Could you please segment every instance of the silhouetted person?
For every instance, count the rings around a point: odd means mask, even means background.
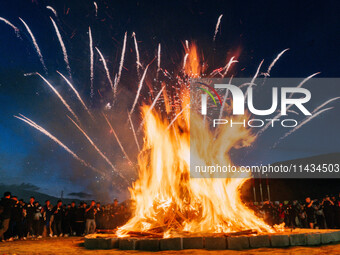
[[[46,230],[46,235],[52,237],[51,219],[52,214],[52,210],[51,205],[49,200],[47,200],[46,199],[45,204],[42,209],[42,213],[44,221],[44,223]]]
[[[334,213],[335,209],[334,207],[334,203],[330,198],[329,196],[326,196],[322,203],[323,205],[323,209],[327,226],[327,228],[331,229],[334,228]]]
[[[76,235],[76,212],[77,210],[76,205],[74,201],[73,200],[69,209],[69,213],[70,223],[71,233],[72,235]]]
[[[62,236],[62,218],[63,214],[62,201],[60,200],[58,200],[57,205],[52,209],[52,213],[54,217],[54,236]]]
[[[96,204],[94,200],[92,200],[90,205],[89,206],[85,211],[86,219],[86,234],[90,234],[95,232],[96,228],[95,216],[97,211],[96,210]]]
[[[34,231],[33,227],[35,211],[36,209],[34,204],[35,198],[33,197],[31,197],[28,204],[27,203],[25,208],[26,212],[26,223],[27,237],[28,237],[31,235],[33,238],[35,234]]]
[[[4,235],[6,232],[8,230],[11,216],[12,208],[15,204],[15,202],[12,198],[11,200],[11,194],[10,192],[5,192],[4,195],[0,202],[1,207],[2,205],[3,211],[1,215],[2,219],[2,226],[0,226],[0,239],[4,240]]]
[[[310,197],[307,197],[305,201],[306,201],[304,208],[306,213],[308,226],[313,229],[314,228],[315,218],[315,214],[316,210],[314,206],[313,207],[314,200],[311,200]]]

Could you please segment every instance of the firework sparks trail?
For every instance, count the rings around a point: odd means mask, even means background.
[[[139,151],[141,150],[140,147],[137,137],[134,126],[132,121],[131,116],[128,111],[127,115],[128,114],[129,121],[131,126],[134,137],[138,150]]]
[[[141,63],[140,62],[140,57],[139,52],[138,45],[135,33],[134,31],[132,34],[133,39],[134,37],[134,42],[136,54],[136,59],[137,69],[137,73],[139,77],[140,75],[140,67],[142,67]]]
[[[29,27],[25,22],[24,20],[19,17],[20,21],[23,23],[31,38],[34,46],[39,57],[41,63],[45,72],[46,74],[47,72],[47,68],[44,61],[42,54],[40,49],[32,32]]]
[[[335,107],[330,107],[325,109],[324,109],[317,112],[313,115],[309,117],[308,117],[293,129],[285,134],[285,135],[279,138],[277,142],[273,145],[273,148],[275,148],[280,142],[282,140],[290,135],[299,129],[306,124],[319,115],[326,111],[333,109]]]
[[[56,10],[54,8],[50,6],[46,6],[46,8],[52,11],[56,18],[57,17],[58,17]]]
[[[164,85],[157,95],[150,107],[145,115],[145,116],[143,120],[139,126],[138,130],[136,131],[139,132],[144,124],[145,120],[146,120],[148,115],[149,115],[156,104],[163,91],[165,88],[165,87]]]
[[[133,105],[130,111],[130,116],[134,110],[138,100],[142,87],[144,81],[149,65],[147,65],[145,69],[142,77],[139,83],[138,89]]]
[[[226,103],[227,98],[229,93],[229,91],[230,90],[226,89],[226,92],[224,97],[222,106],[221,107],[219,115],[219,119],[221,119],[223,114],[224,107]],[[230,85],[233,77],[234,76],[232,76],[229,81],[229,83]]]
[[[68,116],[68,117],[79,130],[87,139],[93,147],[98,153],[111,167],[119,176],[125,180],[126,180],[124,176],[123,177],[119,171],[117,171],[117,170],[112,163],[103,153],[96,145],[83,129],[78,125],[77,124],[73,119]]]
[[[184,111],[185,110],[190,107],[189,106],[188,104],[187,106],[182,109],[175,117],[170,123],[167,128],[167,131],[177,119]]]
[[[6,19],[2,17],[0,17],[1,22],[2,21],[11,27],[15,32],[16,36],[20,38],[20,33],[19,35],[20,30],[14,25]]]
[[[57,72],[66,82],[71,88],[76,95],[78,99],[84,108],[88,113],[91,117],[93,120],[94,118],[90,111],[87,107],[83,100],[82,99],[78,92],[74,87],[70,81],[62,74],[58,71]]]
[[[95,17],[97,17],[98,13],[98,6],[96,2],[93,2],[93,3],[95,7]]]
[[[159,42],[158,47],[157,62],[157,78],[158,80],[158,75],[160,70],[162,69],[160,69],[161,59],[161,45]]]
[[[250,88],[254,85],[256,84],[254,83],[256,79],[257,78],[260,71],[260,69],[264,61],[265,60],[262,60],[259,65],[256,72],[251,81],[250,84],[245,84],[250,86],[247,87]],[[245,98],[247,98],[248,94],[248,89],[245,94]]]
[[[215,29],[213,40],[215,42],[219,27],[220,27],[221,20],[223,16],[223,14],[221,14],[218,19]]]
[[[114,99],[116,98],[117,88],[119,81],[120,83],[121,74],[124,62],[125,53],[126,49],[127,36],[127,32],[125,32],[122,51],[120,62],[120,66],[119,67],[117,79],[115,79],[114,88]]]
[[[239,61],[235,60],[234,59],[234,55],[223,69],[225,70],[222,76],[223,79],[227,74],[230,68],[233,63],[237,63]]]
[[[262,74],[265,75],[266,77],[268,76],[269,78],[271,70],[274,66],[276,63],[285,52],[289,50],[289,48],[288,48],[284,50],[278,54],[276,58],[275,58],[269,66],[266,73]]]
[[[102,175],[106,175],[101,171],[100,171],[92,166],[88,163],[82,159],[70,149],[65,145],[58,139],[46,130],[28,118],[21,114],[18,114],[22,117],[15,116],[14,114],[14,117],[23,121],[29,125],[33,127],[50,138],[52,140],[55,142],[64,149],[76,159],[81,162],[84,166],[88,167],[94,171]]]
[[[62,37],[56,24],[52,17],[50,17],[51,20],[56,32],[60,45],[61,46],[64,58],[64,63],[65,61],[66,66],[69,76],[70,79],[72,80],[71,70],[69,62],[68,57],[67,51],[64,43]]]
[[[319,74],[320,74],[320,72],[316,72],[318,73],[315,73],[309,76],[302,81],[297,87],[298,88],[302,87],[306,82],[315,76]],[[288,98],[293,98],[291,97],[295,94],[293,93],[291,93]]]
[[[185,70],[185,68],[188,56],[189,56],[189,53],[186,53],[184,57],[183,64],[183,68],[181,69]]]
[[[76,118],[78,122],[80,122],[78,117],[74,112],[72,109],[63,98],[59,93],[53,86],[50,82],[45,79],[40,73],[34,73],[34,74],[39,76],[53,91],[58,97],[64,105],[72,115]],[[29,75],[31,75],[30,73]]]
[[[130,159],[121,143],[118,136],[113,128],[111,124],[107,118],[105,114],[103,114],[103,115],[111,130],[115,137],[117,142],[126,158],[129,162],[132,166],[133,164],[133,163]]]
[[[94,60],[93,47],[93,43],[91,29],[89,26],[89,38],[90,56],[90,97],[93,98],[94,94],[93,79],[94,81]]]
[[[104,68],[106,72],[107,77],[110,84],[111,88],[114,94],[114,86],[111,78],[109,72],[106,61],[99,49],[96,46],[95,48],[99,54],[102,60]]]
[[[189,44],[188,40],[185,40],[185,44],[188,51],[189,51]]]
[[[312,114],[313,114],[319,110],[323,107],[332,102],[336,100],[340,99],[340,97],[337,97],[330,99],[325,102],[319,106],[315,108],[312,112]]]

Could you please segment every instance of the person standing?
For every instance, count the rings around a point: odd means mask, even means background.
[[[85,211],[86,219],[86,234],[91,234],[95,232],[96,228],[95,216],[97,211],[96,208],[96,204],[94,200],[92,200],[91,203]]]
[[[43,219],[44,219],[44,223],[46,230],[46,236],[48,236],[52,237],[51,221],[52,211],[52,210],[49,199],[48,201],[47,199],[45,202],[45,204],[42,209]]]
[[[27,237],[31,237],[30,236],[34,237],[36,233],[34,233],[33,225],[34,221],[34,217],[36,209],[34,204],[35,198],[32,196],[30,199],[28,205],[27,203],[25,207],[26,213],[26,225]]]
[[[314,202],[314,200],[311,200],[310,197],[307,197],[305,200],[306,202],[304,207],[306,215],[308,226],[312,229],[314,228],[315,218],[315,212],[316,210],[313,204]]]
[[[69,210],[70,225],[71,231],[71,235],[76,235],[76,212],[77,210],[76,205],[74,201],[72,201]]]
[[[12,211],[10,223],[12,236],[15,239],[23,239],[24,235],[24,221],[23,210],[23,206],[18,200],[16,196],[15,196],[11,198],[15,201],[15,205],[12,207]]]
[[[63,213],[62,202],[61,200],[58,200],[57,205],[52,209],[52,213],[54,217],[54,234],[55,238],[57,236],[61,237],[63,235],[62,232],[62,217]]]
[[[330,199],[331,198],[327,195],[322,202],[323,208],[324,213],[327,226],[327,228],[332,229],[334,228],[334,213],[335,209],[334,206],[334,202]]]
[[[0,239],[3,240],[4,240],[4,235],[7,231],[9,229],[9,225],[11,216],[12,208],[15,204],[15,202],[12,198],[11,200],[11,193],[9,192],[5,192],[4,195],[5,196],[1,199],[0,204],[1,205],[3,209],[2,216],[3,223],[1,227],[0,225]]]

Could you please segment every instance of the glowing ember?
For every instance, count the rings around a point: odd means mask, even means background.
[[[274,230],[255,215],[253,211],[246,207],[241,200],[240,188],[250,176],[242,176],[243,178],[231,178],[227,179],[215,178],[190,178],[189,162],[190,158],[190,128],[195,136],[191,141],[191,155],[195,155],[203,164],[207,164],[213,160],[223,165],[232,164],[228,154],[233,147],[248,146],[254,142],[255,138],[251,131],[240,125],[229,129],[220,129],[218,137],[210,131],[208,126],[202,127],[202,120],[200,116],[191,114],[191,122],[189,116],[189,90],[183,81],[180,98],[181,103],[177,111],[178,118],[169,125],[169,121],[159,113],[150,111],[150,106],[142,106],[145,124],[145,132],[144,145],[138,159],[139,167],[139,178],[130,190],[132,198],[136,203],[136,209],[131,220],[117,231],[118,236],[127,236],[132,233],[138,232],[159,233],[166,237],[187,233],[215,233],[239,231],[252,229],[261,232],[274,232]],[[191,45],[186,53],[188,57],[186,61],[185,72],[188,77],[200,77],[202,73],[199,55],[195,46]]]

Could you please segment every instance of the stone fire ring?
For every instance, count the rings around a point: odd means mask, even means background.
[[[132,250],[154,251],[171,250],[194,249],[221,250],[229,249],[234,250],[238,250],[254,248],[269,247],[309,246],[315,246],[340,242],[340,230],[297,229],[282,232],[273,234],[243,235],[239,236],[221,237],[208,236],[190,237],[158,238],[118,238],[111,234],[94,234],[85,236],[85,248],[90,249],[109,249]]]

